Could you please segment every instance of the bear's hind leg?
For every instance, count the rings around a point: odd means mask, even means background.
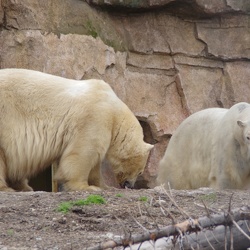
[[[15,190],[7,186],[6,184],[2,183],[1,179],[0,182],[0,191],[5,192],[15,192]]]
[[[13,183],[13,185],[11,185],[15,190],[19,191],[23,191],[27,192],[29,191],[33,191],[33,188],[29,186],[28,181],[28,179],[26,179]]]
[[[14,192],[15,190],[9,187],[7,183],[4,178],[3,174],[1,173],[3,172],[1,168],[1,163],[0,166],[0,191],[7,192]]]
[[[91,171],[94,166],[100,165],[100,161],[98,155],[98,153],[93,150],[86,152],[86,148],[84,155],[77,153],[73,152],[64,156],[60,159],[59,168],[56,174],[55,179],[63,183],[64,191],[77,191],[81,190],[92,191],[100,191],[101,189],[99,186],[89,185],[89,176]]]

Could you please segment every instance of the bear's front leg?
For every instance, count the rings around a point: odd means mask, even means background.
[[[92,186],[96,186],[101,188],[104,189],[105,187],[101,173],[101,167],[99,163],[95,166],[95,167],[91,169],[88,180],[88,184]]]
[[[59,166],[58,170],[56,174],[55,179],[62,183],[65,191],[77,191],[81,190],[92,191],[101,191],[100,184],[100,174],[94,174],[99,169],[100,163],[99,154],[93,149],[88,148],[88,150],[84,149],[78,148],[79,152],[73,151],[68,153],[60,159]],[[92,180],[93,181],[89,182],[89,178],[91,176]]]
[[[99,191],[103,190],[99,187],[93,185],[89,185],[87,182],[79,181],[80,182],[76,181],[68,181],[63,184],[63,186],[65,191]]]

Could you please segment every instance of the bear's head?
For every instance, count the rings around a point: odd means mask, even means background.
[[[243,143],[249,147],[250,150],[250,121],[246,121],[238,120],[237,123],[240,128],[242,131],[243,138],[241,139],[243,139]]]
[[[119,185],[123,188],[133,188],[138,176],[142,174],[145,168],[150,151],[153,147],[153,145],[145,143],[143,143],[143,149],[141,153],[138,153],[134,155],[130,155],[129,157],[125,158],[116,159],[116,161],[112,163],[112,165],[115,175],[117,181]]]

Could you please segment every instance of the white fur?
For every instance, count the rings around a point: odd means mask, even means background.
[[[83,85],[80,81],[80,83],[74,84],[69,85],[67,89],[66,90],[66,91],[70,96],[75,97],[83,95],[89,91],[90,87],[88,85],[84,84]]]
[[[238,103],[229,109],[213,108],[200,111],[190,116],[177,128],[170,141],[164,156],[160,163],[158,176],[157,180],[158,184],[170,184],[171,187],[177,189],[192,189],[207,186],[220,189],[233,188],[246,188],[250,186],[250,105],[247,103]]]
[[[29,70],[19,69],[5,69],[0,71],[0,190],[9,190],[8,185],[20,190],[30,190],[26,180],[54,162],[59,166],[57,176],[58,180],[64,183],[66,190],[98,190],[102,185],[102,179],[100,175],[100,164],[106,156],[113,168],[121,185],[125,183],[134,183],[138,174],[144,169],[149,151],[152,146],[143,142],[143,135],[141,126],[135,117],[125,104],[117,97],[108,84],[100,80],[77,81]]]

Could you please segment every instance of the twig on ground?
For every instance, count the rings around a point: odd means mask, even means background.
[[[248,232],[250,232],[250,226],[249,228],[248,224],[246,220],[245,222]]]
[[[230,197],[229,204],[228,213],[232,212],[231,211],[232,199],[232,198],[234,194],[232,193]]]
[[[230,218],[231,218],[233,223],[240,232],[250,241],[250,237],[242,230],[236,222],[237,221],[233,220],[232,216],[230,214]]]
[[[127,239],[131,237],[131,231],[127,230],[126,227],[122,221],[116,216],[115,217],[120,223],[123,229],[125,237],[125,239]]]
[[[142,213],[140,203],[138,203],[139,212],[142,218]]]
[[[170,193],[171,197],[173,197],[172,190],[171,185],[170,187],[170,182],[168,182],[168,189]],[[162,185],[162,187],[165,192],[165,189]]]
[[[186,216],[186,218],[190,218],[190,217],[184,210],[179,207],[172,195],[171,191],[169,189],[170,193],[169,195],[168,192],[164,189],[165,194],[167,195],[170,200],[174,205],[182,214]]]
[[[233,250],[233,233],[232,226],[230,226],[230,250]]]
[[[206,207],[206,202],[205,204],[204,200],[201,199],[201,203],[202,202],[205,209],[208,217],[210,217],[210,213],[207,206]]]
[[[212,213],[216,213],[218,212],[214,210],[214,209],[206,207],[209,212],[208,214]],[[195,205],[201,208],[205,208],[205,206],[197,203],[195,201],[194,203]]]
[[[136,223],[138,225],[146,232],[148,232],[148,231],[145,227],[140,224],[142,223],[139,223],[139,221],[135,219],[135,217],[131,215],[132,218]]]
[[[204,235],[208,243],[211,248],[211,249],[215,250],[215,249],[210,242],[210,241],[207,237],[206,233],[204,233]]]
[[[159,229],[159,227],[157,223],[149,211],[147,206],[146,205],[145,203],[145,208],[147,213],[154,223],[157,229]]]
[[[170,211],[168,211],[165,207],[160,204],[160,206],[161,212],[162,212],[165,217],[166,215],[166,217],[171,219],[173,225],[176,224],[176,220],[174,216],[172,215]],[[167,214],[165,212],[166,210]]]

